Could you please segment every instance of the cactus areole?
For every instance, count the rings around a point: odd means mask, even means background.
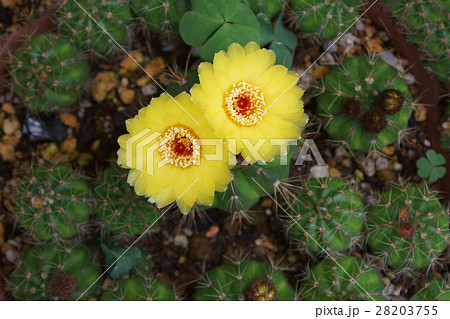
[[[54,295],[60,300],[64,300],[70,298],[74,293],[76,289],[76,279],[72,276],[65,273],[61,273],[63,274],[59,274],[52,278],[50,285],[50,288]]]
[[[278,301],[278,293],[276,288],[274,284],[270,280],[264,279],[257,279],[252,282],[247,291],[247,296],[249,301]]]

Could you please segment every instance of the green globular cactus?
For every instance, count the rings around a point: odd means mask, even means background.
[[[403,27],[406,31],[409,41],[416,43],[422,51],[427,53],[425,59],[431,60],[425,64],[432,69],[436,74],[438,80],[445,83],[449,83],[449,72],[450,50],[449,46],[450,36],[450,2],[443,0],[434,0],[430,1],[422,0],[382,0],[389,5],[391,13]]]
[[[127,1],[107,0],[80,0],[76,2],[71,0],[64,0],[59,8],[59,19],[61,32],[70,37],[76,45],[86,50],[93,50],[102,55],[106,55],[112,53],[117,46],[127,46],[130,38],[130,31],[133,25],[133,18],[132,13]]]
[[[285,301],[294,300],[296,296],[295,291],[287,281],[282,272],[271,264],[252,260],[236,259],[238,260],[226,263],[211,270],[204,274],[199,282],[194,296],[194,300],[201,301],[242,301],[246,300],[255,301]]]
[[[404,26],[408,33],[409,40],[419,45],[425,51],[435,56],[448,56],[449,52],[448,41],[450,37],[449,25],[450,3],[444,0],[434,0],[430,1],[426,0],[381,0],[390,6],[391,14]]]
[[[190,0],[131,0],[131,5],[136,14],[146,25],[149,30],[166,36],[175,35],[179,36],[179,32],[178,28],[181,17],[190,7]]]
[[[176,296],[174,291],[154,278],[152,274],[153,266],[153,260],[150,254],[146,253],[143,253],[142,257],[136,261],[136,264],[131,271],[129,278],[114,280],[112,286],[108,287],[102,295],[100,300],[105,301],[176,301]]]
[[[136,195],[133,189],[127,182],[127,175],[126,171],[115,165],[103,171],[93,188],[93,195],[96,203],[95,208],[95,213],[103,235],[114,241],[119,240],[126,240],[143,233],[158,220],[161,214],[157,209],[155,205],[150,203],[141,197]]]
[[[382,259],[384,263],[408,274],[414,274],[413,270],[427,267],[435,263],[440,254],[447,248],[449,237],[449,212],[439,202],[436,195],[427,190],[406,185],[402,187],[396,187],[384,193],[380,196],[379,204],[372,206],[368,215],[368,245],[375,255]]]
[[[87,62],[82,59],[79,50],[63,38],[54,35],[46,34],[42,34],[33,37],[16,51],[13,56],[11,69],[14,82],[14,92],[20,97],[33,109],[37,111],[47,112],[57,108],[65,108],[70,106],[77,101],[80,95],[80,88],[85,83],[88,78],[89,71]]]
[[[292,0],[291,5],[292,21],[303,33],[312,34],[323,39],[331,39],[344,32],[355,23],[359,15],[359,10],[362,4],[361,0],[327,0],[323,1],[311,0]]]
[[[281,12],[283,4],[283,0],[242,0],[256,15],[266,17],[270,19],[271,18],[277,15]]]
[[[19,259],[15,269],[10,278],[9,286],[12,294],[16,300],[67,300],[88,299],[96,296],[96,292],[102,282],[100,280],[96,281],[101,275],[101,268],[95,264],[94,257],[90,249],[84,246],[61,246],[54,244],[49,244],[41,246],[34,246],[25,251]]]
[[[435,73],[437,79],[441,82],[450,84],[450,57],[448,58],[438,58],[434,60],[426,61],[424,64],[427,68]]]
[[[325,249],[330,252],[342,252],[352,248],[358,241],[362,235],[364,228],[364,220],[365,216],[364,203],[360,195],[343,181],[337,178],[330,178],[326,179],[312,179],[298,192],[295,195],[294,203],[289,207],[288,212],[289,216],[288,220],[290,233],[292,237],[300,242],[305,248],[314,253],[318,253]]]
[[[360,258],[349,256],[344,256],[336,259],[335,261],[331,259],[327,259],[313,266],[308,275],[307,279],[303,282],[299,296],[299,300],[312,301],[343,301],[356,300],[361,301],[386,300],[384,293],[385,287],[376,270]]]
[[[346,58],[341,65],[334,66],[324,79],[322,88],[317,99],[319,117],[321,118],[325,131],[335,140],[341,141],[349,146],[350,148],[366,152],[378,150],[403,138],[412,112],[412,98],[406,80],[399,75],[399,71],[382,60],[375,57],[362,57]]]
[[[431,281],[426,283],[410,300],[413,301],[450,301],[450,284],[442,278],[435,277]]]
[[[25,175],[21,179],[16,187],[13,195],[13,199],[15,206],[15,214],[20,225],[26,229],[29,233],[41,240],[52,240],[56,241],[69,239],[80,233],[84,232],[88,223],[91,210],[90,203],[90,192],[88,184],[84,178],[71,168],[61,164],[51,165],[48,164],[34,167]]]
[[[228,212],[232,214],[245,212],[258,202],[261,197],[265,197],[269,195],[273,195],[275,191],[283,187],[283,181],[288,180],[290,169],[290,162],[296,149],[292,145],[287,155],[283,156],[277,156],[272,162],[268,162],[264,164],[250,164],[232,169],[233,178],[226,191],[221,193],[216,192],[212,206]]]

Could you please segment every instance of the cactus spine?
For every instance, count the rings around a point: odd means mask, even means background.
[[[160,215],[160,213],[155,206],[136,194],[133,189],[127,182],[127,172],[116,165],[114,165],[103,172],[94,186],[93,191],[93,195],[96,202],[95,212],[103,234],[111,240],[128,240],[134,236],[142,234],[148,228],[156,222]]]
[[[241,301],[248,300],[257,301],[294,300],[295,296],[295,291],[286,280],[282,272],[271,264],[250,260],[237,259],[236,261],[226,263],[211,270],[202,277],[199,283],[194,296],[194,300],[216,300]]]
[[[92,252],[86,246],[77,246],[48,244],[41,246],[33,246],[23,253],[18,262],[10,280],[10,288],[15,300],[76,300],[85,292],[82,299],[94,297],[101,281],[94,282],[101,276],[100,268],[95,264]]]
[[[321,252],[323,248],[330,252],[342,252],[351,248],[357,243],[363,232],[365,212],[364,207],[364,203],[362,199],[355,190],[350,187],[343,181],[337,178],[329,178],[327,179],[311,179],[296,195],[295,202],[289,208],[289,224],[291,236],[300,242],[310,251],[317,253]]]
[[[382,194],[378,204],[371,207],[368,216],[368,225],[369,229],[368,242],[369,246],[376,256],[382,259],[388,265],[410,274],[412,270],[424,268],[436,263],[439,256],[447,247],[449,239],[449,212],[439,202],[436,195],[427,190],[420,189],[409,185],[394,188]]]
[[[89,204],[90,200],[90,192],[89,187],[85,179],[78,175],[76,171],[69,167],[59,164],[53,165],[45,165],[33,167],[30,172],[23,177],[16,187],[13,198],[15,205],[15,214],[20,225],[37,238],[43,240],[52,240],[57,241],[70,239],[72,237],[85,231],[89,220],[91,209]]]
[[[335,262],[329,258],[315,265],[309,272],[309,274],[302,286],[299,299],[301,300],[314,301],[360,300],[364,301],[377,300],[385,300],[384,293],[384,285],[380,279],[376,270],[361,259],[351,256],[338,257]]]
[[[87,63],[81,59],[80,52],[65,39],[54,35],[47,34],[43,34],[32,37],[29,42],[25,43],[14,53],[11,70],[14,81],[14,91],[20,97],[33,109],[37,111],[47,112],[57,108],[65,108],[70,106],[77,101],[80,95],[80,89],[87,79],[89,71]]]

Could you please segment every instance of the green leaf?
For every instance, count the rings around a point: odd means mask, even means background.
[[[416,165],[418,168],[418,175],[423,178],[428,178],[430,175],[433,167],[432,166],[428,159],[422,157],[417,160]]]
[[[434,183],[434,182],[443,177],[444,177],[446,172],[446,168],[444,167],[434,167],[432,171],[430,177],[430,182]]]
[[[293,58],[291,52],[286,46],[279,42],[272,42],[269,48],[275,52],[276,56],[276,64],[282,64],[288,68],[288,69],[292,67],[293,62]]]
[[[106,257],[106,267],[109,268],[108,272],[111,278],[120,278],[128,274],[133,267],[135,266],[137,259],[141,258],[141,252],[138,248],[134,247],[130,248],[110,269],[109,267],[125,252],[127,248],[117,247],[109,248],[105,245],[101,243],[101,248]]]
[[[212,61],[215,53],[221,50],[227,49],[230,44],[237,43],[244,45],[251,41],[260,42],[260,34],[261,28],[256,17],[249,7],[243,4],[238,0],[229,0],[225,1],[217,0],[193,0],[192,11],[186,12],[181,19],[180,24],[180,34],[183,40],[188,44],[192,46],[196,46],[203,45],[200,50],[200,54],[202,58],[208,61]]]
[[[261,29],[261,39],[260,43],[261,47],[262,47],[272,42],[273,38],[273,30],[271,22],[267,19],[262,16],[257,16]]]
[[[445,157],[441,154],[436,153],[434,150],[428,150],[426,153],[426,155],[429,160],[433,166],[440,166],[445,164],[446,162]]]
[[[292,50],[297,46],[297,38],[294,33],[293,33],[288,29],[283,28],[282,21],[282,17],[281,14],[275,25],[274,34],[274,38],[276,42],[280,42],[286,46],[288,48]]]

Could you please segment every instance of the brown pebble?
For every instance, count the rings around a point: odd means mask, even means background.
[[[366,44],[369,51],[373,51],[377,53],[382,53],[384,51],[380,44],[376,41],[376,40],[372,39],[368,41],[367,44]]]
[[[341,174],[338,169],[331,167],[329,169],[329,175],[332,177],[340,177],[341,175]]]
[[[134,52],[130,54],[131,56],[131,58],[128,54],[120,63],[120,66],[124,69],[130,71],[134,71],[138,69],[139,67],[140,66],[138,65],[144,61],[144,58],[141,52]],[[139,63],[139,64],[136,64],[136,62]],[[135,61],[132,60],[134,59]]]
[[[420,104],[418,104],[416,109],[414,113],[414,117],[416,121],[421,122],[425,121],[426,119],[427,114],[427,110],[425,106]]]
[[[364,180],[364,173],[360,170],[356,169],[354,173],[355,173],[356,182],[360,182],[360,181]]]
[[[61,151],[69,153],[73,152],[76,148],[77,144],[77,140],[72,136],[68,136],[61,144],[60,147]]]
[[[165,62],[163,58],[161,57],[157,57],[148,63],[145,67],[146,72],[152,77],[157,75],[165,69]]]
[[[375,31],[373,26],[369,25],[366,25],[365,28],[365,32],[368,37],[371,38],[373,37]]]
[[[321,65],[316,68],[315,69],[313,73],[315,79],[318,80],[323,79],[328,73],[329,72],[329,68],[325,66],[321,66]]]
[[[390,156],[394,154],[395,148],[394,146],[386,146],[381,149],[381,153],[382,152],[387,155]]]
[[[2,105],[2,111],[3,111],[9,114],[15,114],[15,110],[12,104],[8,102]]]
[[[14,117],[9,117],[5,119],[3,123],[3,132],[7,135],[13,135],[16,131],[20,129],[20,124],[18,120]]]
[[[273,202],[272,199],[268,198],[266,198],[262,201],[261,206],[261,208],[271,208],[273,206]]]
[[[255,240],[255,242],[256,246],[260,246],[265,248],[268,249],[272,250],[276,250],[276,246],[270,242],[270,240],[265,237],[261,238],[259,238]]]
[[[216,236],[219,232],[220,229],[219,228],[217,225],[212,225],[208,230],[205,235],[208,238],[212,238]]]
[[[15,160],[14,146],[9,144],[0,143],[0,155],[4,161],[10,161],[10,162]]]
[[[125,88],[123,88],[120,93],[120,98],[124,104],[131,104],[134,100],[135,95],[135,91],[131,89]]]
[[[394,173],[387,169],[385,170],[384,170],[377,172],[377,176],[381,181],[386,182],[390,181],[394,181],[396,176],[395,175]]]
[[[136,83],[139,87],[143,87],[144,86],[149,82],[150,78],[146,75],[143,76],[138,79]]]
[[[62,113],[60,116],[60,121],[65,125],[69,127],[76,128],[77,128],[81,125],[80,124],[78,121],[76,116],[72,114],[68,113]]]
[[[92,83],[92,87],[91,92],[94,99],[98,102],[102,102],[107,96],[110,91],[118,87],[118,81],[115,77],[115,73],[111,71],[107,72],[103,72],[96,75]]]

